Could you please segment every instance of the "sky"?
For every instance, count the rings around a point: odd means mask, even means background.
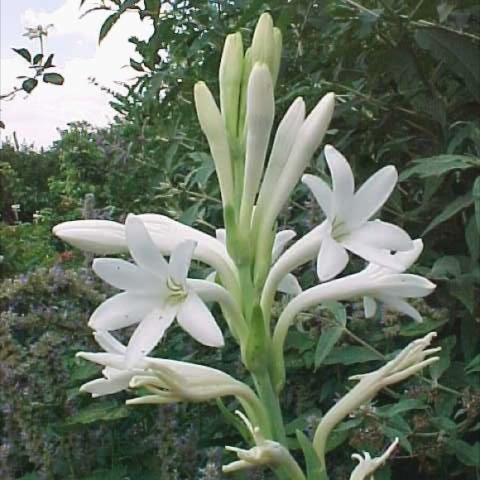
[[[46,41],[45,53],[55,53],[54,62],[56,71],[64,76],[65,82],[62,87],[41,82],[29,96],[20,91],[12,101],[2,101],[0,105],[0,117],[7,127],[0,130],[2,142],[15,131],[20,143],[34,144],[36,148],[47,147],[59,137],[59,129],[65,128],[72,121],[86,121],[96,126],[106,126],[115,114],[109,105],[110,96],[88,80],[93,77],[102,86],[122,91],[117,82],[133,80],[135,73],[129,66],[129,58],[136,58],[133,45],[127,41],[132,34],[142,39],[149,37],[152,27],[145,22],[141,22],[135,13],[128,13],[122,16],[102,43],[98,45],[98,32],[108,12],[94,12],[80,19],[80,15],[86,8],[95,4],[96,0],[87,0],[83,8],[79,10],[80,0],[0,0],[0,93],[5,94],[21,83],[16,77],[20,75],[27,75],[29,71],[27,62],[14,52],[11,48],[27,48],[32,52],[39,51],[38,40],[30,40],[23,35],[26,27],[53,24]]]

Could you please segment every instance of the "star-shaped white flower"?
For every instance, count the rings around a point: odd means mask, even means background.
[[[132,378],[136,375],[146,374],[145,369],[145,364],[142,358],[133,368],[125,368],[125,359],[126,347],[108,332],[104,331],[96,331],[94,335],[95,340],[105,351],[100,353],[82,352],[78,352],[76,356],[105,366],[102,372],[104,378],[95,379],[82,385],[80,391],[90,393],[94,398],[105,395],[109,395],[127,389]]]
[[[321,244],[317,261],[317,272],[320,280],[325,281],[337,276],[348,263],[348,250],[370,262],[394,268],[398,266],[388,251],[403,251],[412,248],[412,241],[406,232],[395,225],[377,220],[369,220],[383,205],[390,195],[397,181],[398,176],[395,167],[387,166],[378,171],[372,176],[355,193],[354,177],[348,162],[334,147],[327,145],[324,154],[332,176],[332,190],[321,178],[311,175],[303,175],[302,180],[310,189],[326,216],[326,228]]]
[[[153,350],[175,318],[183,329],[203,345],[218,347],[223,346],[223,335],[210,311],[193,289],[186,282],[193,251],[196,245],[195,241],[187,240],[182,242],[173,250],[168,263],[157,249],[143,223],[137,216],[129,215],[126,222],[125,234],[130,253],[136,265],[121,259],[103,258],[94,260],[93,267],[96,274],[109,284],[124,291],[107,300],[96,309],[90,318],[89,326],[96,330],[115,330],[139,323],[129,342],[126,353],[127,366],[132,366],[140,358]]]
[[[292,230],[282,230],[275,235],[275,237],[272,249],[272,264],[278,259],[290,241],[296,236],[296,232]],[[292,274],[288,272],[280,282],[277,290],[283,293],[295,296],[302,292],[302,289],[296,277]],[[216,239],[226,246],[226,233],[225,229],[216,229]],[[214,272],[206,278],[211,281],[215,281],[215,272]]]
[[[404,314],[412,318],[418,322],[422,321],[421,314],[412,306],[405,301],[401,296],[396,294],[394,290],[391,294],[379,291],[375,296],[365,296],[363,300],[365,315],[368,318],[373,318],[377,309],[377,300],[388,308]],[[395,269],[378,265],[370,264],[364,271],[365,273],[374,276],[379,276],[391,274],[400,274],[409,269],[414,262],[418,259],[423,249],[423,243],[421,239],[417,239],[413,241],[413,247],[411,250],[395,253],[390,256],[402,267]],[[429,293],[428,289],[419,291],[417,295],[411,295],[411,297],[419,297],[424,296]],[[435,286],[429,282],[432,291]]]

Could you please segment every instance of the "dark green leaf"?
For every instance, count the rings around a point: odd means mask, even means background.
[[[322,332],[316,347],[314,364],[316,369],[320,366],[330,353],[342,334],[345,326],[347,317],[345,307],[341,304],[337,302],[330,302],[324,306],[334,315],[335,320],[331,322],[332,324],[327,327],[322,329]]]
[[[43,58],[43,54],[36,54],[33,59],[33,64],[36,65],[40,64]]]
[[[102,25],[100,30],[99,37],[99,44],[104,39],[114,25],[119,19],[121,15],[117,12],[116,12],[107,17],[107,18]]]
[[[335,348],[334,348],[324,361],[323,364],[328,365],[336,364],[351,365],[357,363],[362,363],[382,359],[380,355],[362,346],[353,346],[347,345]]]
[[[453,155],[447,154],[413,160],[410,164],[414,164],[402,172],[399,177],[399,181],[403,181],[414,175],[424,178],[441,175],[454,170],[462,170],[470,168],[480,168],[480,158],[464,155]]]
[[[329,480],[326,472],[322,467],[319,459],[315,451],[311,442],[302,431],[298,430],[297,429],[296,434],[299,443],[303,451],[307,468],[307,480]]]
[[[470,206],[473,202],[472,193],[469,193],[457,198],[453,201],[438,215],[433,219],[425,230],[422,234],[422,236],[429,232],[461,211]]]
[[[20,48],[20,49],[13,48],[12,50],[14,51],[21,56],[27,61],[30,63],[32,59],[31,55],[28,49],[24,48]]]
[[[453,447],[456,455],[459,461],[468,466],[476,467],[480,467],[480,442],[471,445],[464,441],[460,440],[453,441]]]
[[[45,73],[43,76],[43,80],[44,82],[53,84],[58,85],[63,85],[64,81],[64,80],[63,76],[57,73]]]
[[[406,337],[416,337],[424,335],[429,332],[437,330],[448,321],[448,318],[443,318],[438,320],[426,319],[420,323],[416,322],[412,322],[405,325],[400,328],[399,335]]]
[[[427,50],[438,60],[445,64],[450,71],[456,75],[462,78],[471,94],[480,99],[480,53],[479,46],[465,36],[452,31],[439,28],[433,28],[427,27],[416,30],[415,39],[420,47]]]
[[[184,224],[187,225],[192,226],[196,219],[197,219],[199,210],[201,205],[200,203],[195,203],[190,207],[180,216],[179,221]]]
[[[34,88],[38,85],[38,80],[37,80],[33,78],[29,78],[25,80],[24,80],[22,84],[22,88],[25,92],[30,93],[32,92]]]
[[[54,66],[53,64],[53,60],[54,54],[50,54],[45,62],[43,66],[45,69],[50,68]]]
[[[430,278],[438,280],[448,280],[452,278],[458,278],[461,274],[461,268],[459,260],[454,256],[443,256],[436,260],[432,267],[429,277]]]
[[[480,176],[478,176],[475,181],[473,187],[472,194],[474,202],[475,214],[475,219],[478,232],[480,235]]]

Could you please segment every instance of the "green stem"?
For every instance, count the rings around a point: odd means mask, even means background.
[[[272,432],[274,440],[286,446],[286,437],[282,414],[278,397],[273,387],[271,379],[267,371],[265,370],[261,372],[252,373],[258,395],[269,417]]]

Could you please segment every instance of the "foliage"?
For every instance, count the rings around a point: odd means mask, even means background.
[[[12,100],[18,92],[22,91],[29,94],[38,86],[40,77],[44,83],[63,86],[64,81],[64,77],[60,74],[56,72],[52,72],[49,70],[56,67],[53,63],[54,53],[45,56],[44,48],[44,37],[47,37],[49,28],[54,25],[49,25],[45,27],[40,26],[27,28],[25,34],[30,40],[38,38],[40,51],[33,55],[28,48],[12,48],[12,50],[25,60],[28,64],[33,73],[33,76],[19,76],[16,78],[22,81],[20,86],[5,94],[0,95],[0,99],[5,100]],[[1,125],[4,128],[3,122]]]

